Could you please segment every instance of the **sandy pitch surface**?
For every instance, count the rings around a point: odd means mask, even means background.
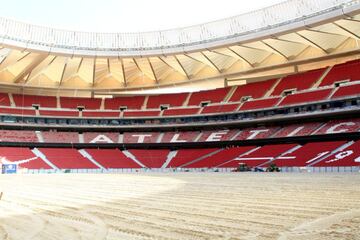
[[[219,239],[293,239],[297,240],[332,239],[360,239],[360,174],[304,174],[208,173],[189,173],[157,174],[116,174],[10,175],[0,175],[0,191],[4,192],[0,205],[0,239],[18,240],[33,239],[85,239],[114,239],[118,240],[135,239],[173,240],[202,239],[214,240]]]

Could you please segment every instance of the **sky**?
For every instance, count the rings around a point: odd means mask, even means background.
[[[233,16],[276,4],[285,0],[215,0],[117,0],[1,0],[0,16],[29,23],[63,29],[82,31],[101,32],[139,32],[161,30],[194,25]]]

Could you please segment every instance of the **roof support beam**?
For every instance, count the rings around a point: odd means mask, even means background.
[[[187,80],[189,80],[189,76],[188,75],[184,69],[178,61],[177,58],[176,60],[178,64],[179,64],[182,71],[180,71],[176,69],[173,67],[160,57],[157,58],[170,68],[175,71],[181,73],[181,74],[186,76]],[[175,56],[173,57],[176,58]]]
[[[283,57],[288,61],[289,60],[288,57],[278,50],[269,44],[264,41],[261,41],[261,43],[262,43],[271,49],[278,54]]]
[[[222,72],[219,68],[206,54],[202,52],[200,52],[212,65],[220,74]]]
[[[157,77],[152,64],[149,58],[147,58],[147,60],[149,64],[155,79],[156,83],[159,84],[159,81]]]
[[[327,51],[322,47],[318,44],[314,42],[308,38],[304,36],[297,32],[295,34],[297,35],[308,42],[313,46],[314,46],[319,49],[326,54],[329,54],[329,52]]]
[[[38,55],[34,61],[32,61],[32,62],[29,66],[25,67],[21,73],[14,78],[13,82],[16,83],[20,83],[23,78],[24,77],[30,73],[33,69],[47,57],[47,55]]]
[[[124,86],[127,87],[127,81],[125,71],[124,62],[122,58],[119,58],[120,62],[121,62],[122,74],[123,74]]]
[[[189,72],[188,74],[184,67],[179,60],[175,54],[174,57],[177,62],[186,75],[188,80],[190,80],[190,77]]]
[[[360,35],[357,34],[351,31],[343,26],[342,26],[335,22],[333,22],[333,26],[334,25],[346,32],[351,36],[357,40],[360,40]]]
[[[228,47],[228,49],[242,60],[246,62],[247,64],[253,68],[254,68],[254,66],[251,62],[241,55],[232,49],[230,48],[232,47]]]

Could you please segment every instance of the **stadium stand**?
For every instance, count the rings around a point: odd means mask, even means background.
[[[298,91],[299,91],[311,88],[320,78],[324,73],[325,69],[316,69],[318,70],[314,70],[306,72],[287,76],[281,79],[280,81],[275,88],[271,95],[274,96],[278,96],[282,94],[285,90],[290,90],[294,89]]]
[[[319,89],[321,90],[316,90],[312,91],[297,93],[289,95],[282,99],[278,106],[293,105],[302,103],[306,103],[319,101],[327,99],[333,90],[334,89]]]
[[[170,168],[176,168],[194,161],[198,159],[208,155],[214,152],[219,149],[213,148],[210,148],[206,149],[181,149],[176,152],[176,156],[171,160],[167,167]]]
[[[101,99],[99,98],[85,98],[67,97],[60,97],[60,102],[61,108],[73,109],[77,109],[79,107],[84,107],[85,109],[98,110],[100,109],[101,101]]]
[[[79,111],[73,111],[57,110],[39,110],[39,114],[42,116],[54,116],[59,117],[63,116],[74,117],[79,117]]]
[[[38,105],[42,108],[56,108],[57,106],[57,101],[56,97],[43,96],[31,95],[27,95],[13,94],[13,97],[16,107],[31,107],[34,105]]]
[[[345,86],[340,86],[336,91],[331,97],[331,99],[342,98],[340,97],[349,96],[359,96],[360,94],[360,80],[359,83]]]
[[[249,110],[262,109],[274,107],[279,102],[281,98],[279,97],[274,97],[276,98],[271,98],[255,100],[247,101],[240,107],[240,110]]]
[[[155,116],[159,116],[160,112],[161,111],[151,111],[147,110],[149,111],[124,111],[124,117],[138,117]]]
[[[128,109],[141,109],[144,103],[145,99],[145,97],[143,96],[131,96],[127,97],[123,97],[105,98],[104,106],[105,104],[105,109],[110,110],[119,110],[121,106],[122,107],[126,107]]]
[[[16,108],[0,108],[0,113],[11,115],[25,115],[32,116],[36,115],[36,111],[33,109]]]
[[[70,149],[48,148],[39,148],[39,151],[46,156],[47,159],[58,168],[61,169],[95,169],[99,167],[97,166],[88,159],[81,155],[78,150],[74,149]]]
[[[197,92],[193,92],[190,97],[189,101],[187,105],[190,106],[199,106],[201,102],[207,102],[214,103],[218,103],[223,101],[226,95],[227,95],[231,88],[227,87],[229,88],[221,88],[213,90],[203,91]]]
[[[239,104],[223,104],[221,105],[216,105],[206,106],[202,109],[201,114],[216,113],[220,113],[233,112],[237,110],[239,106]]]
[[[254,99],[263,98],[266,93],[270,90],[277,80],[278,79],[272,79],[268,80],[254,83],[249,83],[245,85],[241,85],[236,88],[235,92],[234,92],[229,100],[229,102],[236,102],[241,101],[243,97],[250,97]]]
[[[321,82],[320,86],[324,86],[331,85],[337,82],[346,81],[353,81],[360,80],[360,62],[359,60],[356,60],[348,62],[341,64],[335,65]]]
[[[163,116],[179,116],[184,115],[182,116],[188,115],[192,115],[197,114],[200,110],[200,108],[177,108],[175,109],[169,109],[165,110],[164,109]]]
[[[79,134],[76,132],[66,132],[48,131],[42,131],[41,134],[43,138],[44,142],[53,143],[78,143],[79,141]]]
[[[157,96],[150,95],[147,102],[147,108],[149,109],[153,109],[158,108],[162,105],[166,105],[172,107],[177,107],[182,106],[186,99],[188,95],[188,93],[182,93],[178,94],[169,94],[155,95]]]
[[[10,100],[9,97],[7,93],[0,93],[0,106],[10,106],[11,102],[10,104]]]
[[[9,147],[0,147],[0,163],[14,163],[19,165],[17,166],[21,168],[32,169],[51,169],[51,167],[40,158],[35,155],[29,148]]]
[[[23,130],[0,130],[0,142],[38,142],[38,139],[36,135],[35,131]]]
[[[90,154],[99,164],[105,168],[109,169],[122,168],[141,168],[141,166],[137,163],[131,159],[126,156],[123,152],[117,149],[86,149],[86,152]]]
[[[148,168],[161,168],[167,159],[168,155],[170,151],[168,150],[151,150],[137,149],[135,150],[129,150],[130,153],[135,156],[135,158],[143,164]]]

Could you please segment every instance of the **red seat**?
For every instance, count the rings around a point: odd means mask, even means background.
[[[345,149],[337,152],[333,154],[319,162],[313,165],[315,167],[345,167],[356,166],[360,166],[360,141],[357,141]]]
[[[137,150],[129,150],[129,152],[135,156],[138,161],[139,161],[147,167],[150,168],[161,168],[162,166],[165,162],[170,151],[168,150],[146,150],[141,149]]]
[[[346,141],[336,141],[334,142],[322,142],[308,143],[291,153],[284,155],[277,159],[273,161],[278,167],[299,167],[306,166],[318,160],[325,155],[336,149],[346,143]]]
[[[269,98],[267,99],[253,100],[244,102],[244,103],[240,108],[240,110],[253,110],[267,108],[273,107],[278,103],[281,98]]]
[[[200,105],[201,102],[206,102],[208,101],[212,103],[217,103],[222,102],[230,90],[230,88],[228,87],[226,88],[221,88],[212,90],[196,92],[193,92],[189,100],[188,105],[189,106],[196,106]]]
[[[176,168],[189,163],[197,159],[213,152],[217,150],[216,148],[209,148],[205,149],[182,149],[178,150],[176,155],[167,166],[169,168]]]
[[[86,108],[84,109],[91,109],[93,110],[100,109],[101,102],[102,100],[98,98],[87,98],[69,97],[60,97],[60,101],[61,107],[62,108],[76,109],[78,106],[82,106]]]
[[[51,169],[51,167],[40,158],[37,157],[29,148],[9,147],[0,147],[0,163],[5,163],[9,162],[14,163],[19,165],[17,166],[21,168],[32,169]]]
[[[31,107],[33,104],[38,105],[43,108],[56,108],[57,106],[57,101],[56,97],[47,96],[27,95],[13,94],[13,98],[16,106],[19,107]]]
[[[320,89],[322,90],[318,90],[306,92],[292,94],[287,96],[280,102],[278,106],[293,105],[303,103],[307,103],[319,101],[327,99],[331,93],[333,89]]]
[[[60,169],[94,169],[99,168],[94,164],[88,159],[82,156],[76,149],[60,148],[39,148],[39,151],[45,155],[47,159],[57,167]]]
[[[141,166],[131,159],[127,157],[124,153],[117,149],[86,149],[86,152],[90,154],[93,158],[96,161],[102,166],[105,168],[141,168]]]
[[[121,106],[122,107],[127,107],[127,109],[141,109],[142,106],[144,102],[145,98],[144,96],[131,96],[127,97],[119,97],[109,98],[105,98],[105,109],[110,110],[119,110]]]
[[[0,93],[0,106],[9,106],[11,105],[9,97],[7,93]]]
[[[43,137],[44,142],[51,143],[78,143],[79,141],[79,136],[77,132],[65,132],[47,131],[42,131],[41,133]]]
[[[332,95],[331,99],[342,98],[340,97],[351,96],[359,96],[360,94],[360,82],[359,80],[359,84],[350,85],[346,86],[342,86],[338,88],[334,94]]]
[[[322,81],[320,85],[321,86],[325,86],[334,84],[336,82],[344,80],[348,80],[353,81],[360,80],[360,61],[358,60],[354,60],[356,61],[353,61],[341,64],[335,65],[325,77]]]
[[[152,109],[161,107],[159,106],[161,105],[168,105],[171,107],[177,107],[182,106],[186,99],[188,95],[188,93],[180,93],[178,94],[170,94],[152,95],[148,97],[147,105],[147,109]]]
[[[269,91],[277,80],[278,79],[270,79],[272,80],[268,80],[254,83],[250,83],[243,85],[237,86],[236,90],[235,91],[229,100],[229,102],[236,102],[240,101],[243,97],[250,97],[254,99],[261,98]]]
[[[175,116],[179,115],[183,116],[188,115],[193,115],[198,113],[200,109],[201,108],[179,108],[175,109],[170,109],[164,110],[163,116]]]

